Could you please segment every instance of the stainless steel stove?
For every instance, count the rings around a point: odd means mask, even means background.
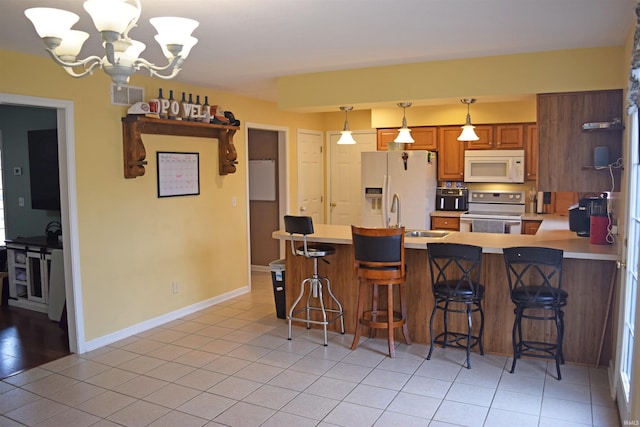
[[[468,212],[460,215],[460,231],[481,232],[508,234],[521,234],[521,217],[525,210],[525,206],[526,196],[524,191],[493,191],[469,190]]]

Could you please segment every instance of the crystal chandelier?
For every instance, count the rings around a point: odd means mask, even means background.
[[[33,24],[36,31],[46,45],[46,50],[55,62],[62,66],[68,74],[74,77],[81,77],[92,74],[95,69],[99,67],[109,76],[118,88],[127,83],[131,75],[142,68],[148,70],[150,75],[163,79],[172,79],[180,72],[182,63],[198,40],[190,35],[199,23],[192,19],[173,17],[157,17],[149,20],[158,33],[155,37],[168,61],[166,66],[157,66],[138,56],[146,48],[143,43],[129,38],[128,32],[136,26],[141,13],[140,0],[86,0],[83,6],[92,19],[95,26],[102,36],[105,53],[105,57],[92,56],[79,60],[77,58],[84,43],[90,35],[85,32],[70,29],[79,20],[79,16],[71,12],[53,8],[38,7],[25,10],[25,15]]]

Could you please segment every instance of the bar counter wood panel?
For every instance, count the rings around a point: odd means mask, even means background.
[[[563,287],[569,294],[568,304],[565,310],[565,326],[564,349],[565,361],[595,366],[598,356],[603,325],[605,321],[609,289],[615,266],[613,261],[570,259],[564,258]],[[510,300],[503,255],[484,253],[483,258],[483,280],[486,290],[483,306],[485,312],[484,349],[488,353],[509,355],[513,353],[511,337],[514,315],[514,306]],[[428,323],[433,305],[433,299],[427,253],[426,249],[406,249],[407,275],[407,312],[410,336],[414,343],[429,343]],[[345,332],[351,334],[355,331],[357,298],[357,278],[353,270],[353,247],[347,244],[334,244],[337,253],[326,258],[331,264],[319,263],[320,275],[326,276],[331,280],[332,290],[344,308]],[[287,311],[300,292],[300,282],[312,272],[312,261],[301,257],[295,257],[287,250],[286,261],[286,296]],[[555,339],[554,325],[550,322],[526,323],[523,319],[523,327],[537,339],[546,340]],[[611,319],[606,330],[600,365],[607,365],[612,355]],[[466,330],[466,317],[462,315],[451,316],[449,322],[451,330]],[[434,334],[443,331],[442,317],[439,313],[434,323]],[[475,333],[480,326],[479,315],[475,314],[473,320]],[[329,328],[337,332],[337,326],[334,322]],[[324,302],[329,306],[328,297]]]

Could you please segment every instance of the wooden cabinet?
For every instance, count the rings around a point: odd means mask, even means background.
[[[437,127],[411,127],[411,134],[415,141],[414,143],[406,146],[407,149],[420,150],[425,150],[434,151],[438,149],[437,144]]]
[[[529,124],[525,126],[525,179],[528,181],[533,181],[537,180],[538,162],[538,129],[536,124]]]
[[[460,225],[460,221],[459,217],[441,217],[431,216],[431,230],[448,230],[459,231]]]
[[[437,163],[438,171],[438,180],[445,181],[464,181],[464,157],[465,143],[457,140],[460,133],[459,125],[449,127],[438,127],[438,159]]]
[[[388,150],[387,143],[393,142],[398,134],[398,128],[392,128],[390,129],[377,129],[377,150]]]
[[[525,145],[524,134],[524,124],[505,124],[503,125],[496,125],[494,130],[495,142],[495,148],[500,149],[524,149]]]
[[[623,105],[622,90],[605,90],[601,91],[543,94],[537,95],[538,152],[539,156],[538,173],[538,188],[542,191],[573,192],[600,192],[606,190],[620,191],[621,173],[620,169],[613,169],[613,184],[608,168],[598,170],[593,167],[595,147],[608,147],[610,163],[622,157],[622,130],[596,131],[585,131],[582,127],[584,123],[604,122],[623,117]]]
[[[479,141],[469,141],[465,144],[467,149],[524,149],[524,124],[497,124],[495,125],[480,125],[476,126],[475,131],[479,138]]]
[[[523,220],[522,223],[522,233],[520,234],[526,234],[535,235],[542,222],[543,221],[533,220]]]
[[[411,127],[411,134],[415,142],[412,144],[405,144],[405,150],[428,150],[433,151],[437,150],[437,127],[428,127]],[[394,141],[398,134],[398,128],[390,128],[386,129],[377,129],[377,150],[387,150],[388,148],[387,144]]]
[[[494,127],[491,125],[477,125],[474,129],[480,140],[474,141],[468,141],[464,144],[466,149],[490,149],[494,148]]]

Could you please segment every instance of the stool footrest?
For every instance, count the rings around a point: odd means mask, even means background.
[[[336,313],[336,316],[329,318],[325,321],[319,320],[312,320],[305,317],[295,317],[296,314],[307,311],[307,307],[303,307],[290,314],[292,315],[287,318],[292,321],[298,321],[310,324],[327,325],[343,317],[343,314],[340,310],[328,309],[323,310],[327,313]],[[315,311],[322,312],[322,309],[318,307],[309,307],[308,309],[311,311]]]
[[[442,345],[443,347],[450,346],[454,347],[467,348],[467,341],[469,340],[469,336],[467,334],[459,332],[448,332],[450,331],[441,333],[434,338],[433,342],[436,344]],[[469,348],[479,345],[480,341],[480,336],[471,335],[471,342]],[[481,354],[483,353],[481,350]]]
[[[403,326],[406,322],[406,319],[403,318],[401,313],[396,311],[393,312],[394,318],[391,322],[388,321],[387,316],[387,312],[380,310],[376,311],[371,310],[365,311],[359,321],[360,325],[366,326],[370,328],[381,329],[386,329],[390,326],[394,328]],[[375,315],[376,319],[372,319]]]
[[[559,350],[558,345],[554,343],[535,341],[524,341],[516,343],[517,351],[517,357],[524,355],[533,357],[548,358],[555,359],[555,352]],[[529,354],[529,352],[537,352],[543,354]]]

